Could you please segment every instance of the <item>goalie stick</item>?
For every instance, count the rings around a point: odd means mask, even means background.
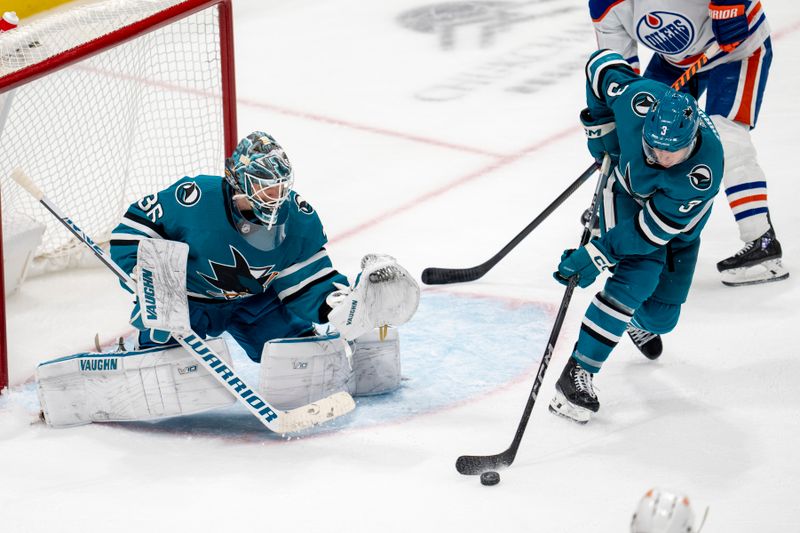
[[[286,411],[275,409],[253,389],[248,386],[236,373],[205,341],[192,331],[187,332],[171,332],[172,336],[182,346],[243,405],[264,425],[273,432],[283,434],[299,431],[322,423],[352,411],[355,406],[353,398],[346,392],[339,392],[307,405]],[[10,176],[35,198],[68,229],[71,233],[92,250],[99,260],[115,274],[130,292],[136,294],[135,281],[111,259],[105,251],[101,248],[70,219],[59,211],[57,206],[51,202],[21,169],[15,169]]]
[[[459,473],[466,475],[474,475],[504,467],[508,467],[513,463],[526,428],[551,358],[573,293],[577,283],[577,276],[572,276],[565,291],[549,338],[521,419],[512,442],[508,449],[496,455],[480,456],[463,455],[456,460],[456,468]],[[611,158],[607,153],[603,160],[600,174],[590,208],[592,215],[584,226],[580,246],[584,245],[590,240],[593,226],[598,216],[598,207],[603,190],[611,168]]]
[[[449,268],[429,267],[424,269],[421,276],[422,282],[429,285],[458,283],[474,281],[482,277],[501,260],[523,240],[585,182],[600,165],[595,161],[565,190],[532,221],[495,255],[480,265],[466,268]]]

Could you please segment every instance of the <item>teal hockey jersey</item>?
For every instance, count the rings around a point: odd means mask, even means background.
[[[638,216],[627,220],[610,221],[613,228],[600,238],[615,262],[627,255],[646,255],[665,245],[674,238],[689,241],[697,239],[709,217],[712,204],[721,184],[723,172],[723,151],[718,134],[711,120],[700,110],[699,138],[693,152],[687,160],[670,168],[648,163],[643,151],[642,132],[645,116],[652,105],[662,97],[669,87],[661,83],[638,76],[620,55],[610,50],[600,50],[592,55],[586,67],[587,83],[587,104],[592,115],[597,118],[613,116],[620,145],[619,163],[609,180],[614,191],[628,194],[642,206]]]
[[[138,240],[152,238],[180,241],[189,245],[187,269],[187,291],[190,302],[207,303],[237,300],[270,291],[296,315],[312,322],[327,322],[327,317],[319,315],[326,297],[335,290],[333,282],[348,284],[346,277],[335,270],[325,248],[327,240],[321,221],[313,207],[294,191],[280,209],[278,223],[270,230],[243,217],[234,205],[232,188],[219,176],[200,175],[193,177],[184,177],[162,191],[141,199],[130,206],[112,235],[111,250],[112,259],[129,274],[135,268]]]

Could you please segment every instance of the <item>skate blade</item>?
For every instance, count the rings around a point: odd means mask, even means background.
[[[748,267],[739,268],[726,270],[721,272],[721,280],[724,285],[729,286],[742,286],[766,283],[783,280],[789,278],[789,273],[781,263],[781,258],[767,261]]]
[[[582,425],[587,423],[591,417],[592,411],[588,409],[572,404],[560,391],[556,390],[556,394],[549,404],[549,411],[552,413]]]

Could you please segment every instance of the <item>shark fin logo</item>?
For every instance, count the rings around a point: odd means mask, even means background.
[[[634,113],[640,117],[645,117],[650,109],[656,102],[655,96],[647,92],[642,92],[635,94],[631,101],[631,106]]]
[[[201,197],[201,190],[197,184],[193,181],[184,183],[177,187],[175,194],[178,203],[186,207],[191,207],[198,203]]]
[[[712,172],[708,166],[704,165],[697,165],[689,172],[688,176],[693,187],[698,190],[705,191],[709,189],[713,183]]]
[[[311,215],[314,211],[313,207],[307,202],[298,194],[295,194],[294,201],[299,211],[307,215]]]
[[[209,264],[213,273],[212,277],[199,271],[198,274],[217,290],[206,291],[211,296],[217,298],[221,297],[230,300],[262,293],[279,272],[273,271],[274,265],[262,266],[251,266],[240,251],[234,247],[230,245],[233,261],[232,265],[219,263],[209,260]]]

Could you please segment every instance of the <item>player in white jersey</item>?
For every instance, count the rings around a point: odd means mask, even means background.
[[[724,189],[745,246],[740,251],[717,264],[724,284],[734,286],[787,279],[789,273],[781,263],[782,252],[769,216],[766,178],[759,164],[750,134],[757,122],[772,58],[770,30],[760,1],[738,0],[588,0],[599,48],[617,49],[635,69],[639,69],[638,43],[655,52],[643,75],[670,85],[715,42],[721,49],[683,88],[697,98],[706,92],[705,111],[713,120],[720,134],[725,150]]]

